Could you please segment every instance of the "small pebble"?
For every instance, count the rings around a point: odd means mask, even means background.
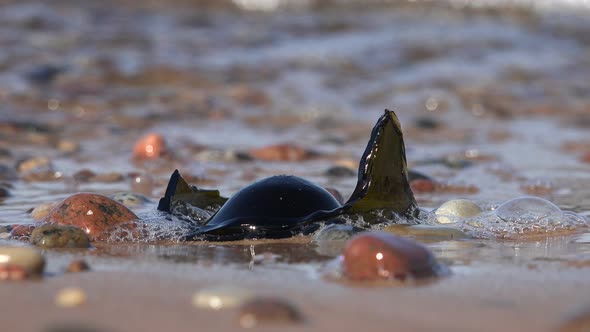
[[[97,174],[90,179],[93,182],[110,183],[114,183],[121,182],[124,180],[124,176],[120,173],[114,172],[111,172],[107,173]]]
[[[70,225],[78,227],[88,234],[90,240],[103,240],[109,236],[109,232],[123,224],[129,224],[132,228],[132,222],[139,218],[126,207],[120,203],[102,195],[90,193],[79,193],[66,198],[55,206],[44,220],[48,223],[63,225]]]
[[[253,296],[253,293],[245,289],[226,286],[220,287],[213,287],[200,290],[193,295],[192,302],[195,307],[200,308],[217,310],[237,307],[241,305],[247,300]]]
[[[20,266],[11,264],[0,264],[0,281],[20,281],[28,279],[29,275],[26,269]]]
[[[138,140],[135,145],[133,152],[133,157],[136,159],[155,159],[163,156],[167,151],[166,143],[162,135],[151,133],[143,137]]]
[[[43,248],[90,248],[90,241],[87,234],[79,228],[72,226],[53,225],[49,224],[36,227],[31,234],[31,243]]]
[[[366,281],[393,280],[404,281],[408,279],[415,279],[435,276],[439,267],[433,254],[424,246],[416,241],[384,232],[366,232],[356,236],[347,243],[343,253],[343,275],[353,281]]]
[[[75,260],[73,261],[67,266],[66,271],[68,273],[78,273],[88,271],[90,270],[90,267],[86,261],[79,259],[80,260]]]
[[[238,318],[239,325],[244,328],[250,328],[267,325],[285,325],[298,324],[303,322],[303,318],[299,311],[290,303],[284,300],[277,298],[256,298],[248,301],[241,306]]]
[[[91,178],[93,178],[96,174],[96,173],[88,169],[82,169],[74,174],[73,177],[75,181],[80,182],[89,182]]]
[[[0,266],[7,265],[16,266],[22,268],[30,275],[38,276],[42,274],[45,266],[45,260],[41,252],[34,248],[30,247],[0,247]]]
[[[50,159],[46,157],[33,157],[18,162],[16,168],[19,174],[34,173],[41,173],[47,171],[52,171],[53,169],[52,163]]]
[[[436,218],[439,223],[444,224],[454,223],[463,218],[475,217],[482,213],[482,209],[478,205],[469,200],[465,199],[457,199],[455,200],[451,200],[444,203],[435,211]]]
[[[55,301],[56,305],[60,307],[67,308],[76,307],[86,303],[87,299],[86,293],[80,288],[71,287],[69,288],[65,288],[59,291],[56,297]]]

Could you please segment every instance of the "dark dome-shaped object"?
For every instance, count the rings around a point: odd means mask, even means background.
[[[254,238],[259,233],[276,232],[278,237],[282,231],[287,232],[295,225],[299,226],[303,223],[323,218],[337,213],[341,207],[339,203],[328,191],[317,185],[304,179],[294,176],[280,175],[270,177],[254,183],[242,189],[228,200],[223,206],[198,233],[219,236],[226,234],[242,233],[246,232],[251,233]]]
[[[335,216],[342,214],[360,215],[365,223],[380,223],[382,212],[391,212],[410,218],[416,217],[419,211],[407,178],[408,174],[403,137],[400,124],[394,112],[385,110],[384,114],[378,119],[359,164],[358,179],[355,189],[348,201],[342,205],[326,190],[310,182],[295,176],[280,175],[264,179],[245,187],[228,200],[220,196],[217,190],[204,190],[190,186],[176,170],[171,177],[164,197],[160,200],[158,209],[170,213],[175,202],[185,202],[197,208],[209,210],[222,206],[205,224],[186,236],[187,241],[203,239],[218,241],[235,240],[247,238],[284,238],[299,234],[308,234],[320,226],[319,221],[328,223],[342,221]]]

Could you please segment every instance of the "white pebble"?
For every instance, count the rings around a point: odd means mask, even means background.
[[[55,302],[57,306],[61,307],[68,308],[79,306],[85,303],[87,299],[86,293],[82,289],[74,287],[69,288],[64,288],[57,294]]]
[[[435,212],[435,214],[439,223],[444,224],[454,223],[458,221],[457,219],[462,218],[474,217],[480,214],[482,210],[478,205],[471,201],[466,199],[457,199],[448,201],[441,205]]]

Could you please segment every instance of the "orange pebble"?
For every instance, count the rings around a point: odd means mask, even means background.
[[[166,144],[164,138],[158,134],[151,133],[138,140],[134,148],[133,156],[137,159],[152,159],[160,157],[166,153]]]

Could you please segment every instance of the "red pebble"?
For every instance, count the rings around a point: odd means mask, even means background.
[[[410,182],[410,186],[413,192],[420,193],[429,193],[434,192],[436,188],[436,184],[432,181],[427,179],[416,179]]]
[[[29,278],[29,274],[26,269],[20,266],[11,264],[0,264],[0,281],[21,281]]]
[[[354,281],[405,280],[409,278],[419,278],[435,276],[438,265],[434,256],[426,247],[415,241],[384,232],[368,232],[360,234],[348,241],[344,251],[343,272],[347,278]]]
[[[158,134],[150,133],[137,141],[134,148],[133,154],[134,158],[139,159],[153,159],[158,158],[162,156],[166,153],[167,149],[165,141],[163,137]]]
[[[586,163],[590,163],[590,152],[586,152],[588,153],[583,154],[581,158],[579,159],[583,162]]]
[[[126,224],[133,228],[133,221],[139,219],[133,212],[123,205],[107,197],[98,194],[86,193],[79,193],[67,198],[55,206],[44,220],[45,222],[63,225],[72,225],[80,228],[86,232],[91,240],[104,240],[109,234],[113,230],[118,226]]]

